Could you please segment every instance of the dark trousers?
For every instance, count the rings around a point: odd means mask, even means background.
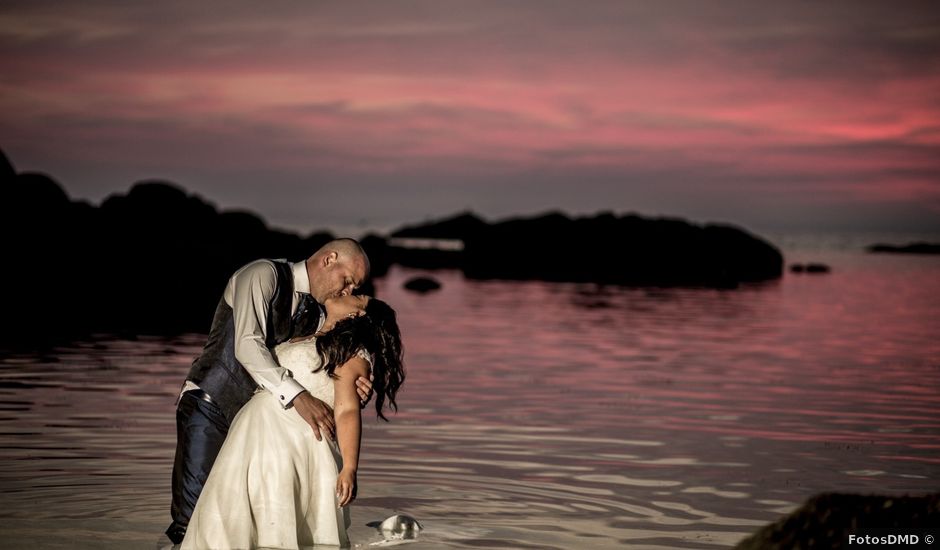
[[[189,522],[197,500],[202,490],[214,462],[221,448],[229,428],[229,423],[216,405],[198,397],[202,392],[184,392],[177,407],[177,444],[172,479],[172,496],[171,515],[173,522],[165,533],[175,544],[181,541]]]

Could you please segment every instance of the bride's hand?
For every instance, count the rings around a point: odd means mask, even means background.
[[[356,497],[357,489],[356,476],[356,472],[344,468],[339,473],[336,486],[336,496],[341,508],[352,502]]]

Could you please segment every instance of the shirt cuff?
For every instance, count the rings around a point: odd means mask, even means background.
[[[295,397],[300,393],[307,390],[302,385],[292,378],[286,378],[279,386],[270,388],[271,393],[275,396],[282,407],[287,408],[289,407]]]

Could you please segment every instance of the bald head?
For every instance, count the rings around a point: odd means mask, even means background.
[[[356,240],[348,238],[341,238],[329,242],[318,250],[306,260],[306,265],[310,282],[311,295],[320,303],[324,303],[327,298],[350,294],[364,282],[368,276],[370,269],[370,265],[367,255]]]
[[[340,238],[329,242],[318,250],[315,254],[328,254],[332,251],[337,252],[340,261],[346,261],[361,262],[364,264],[365,272],[363,279],[367,277],[370,270],[369,259],[359,243],[355,239],[349,238]]]

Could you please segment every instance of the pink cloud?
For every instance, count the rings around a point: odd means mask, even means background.
[[[88,6],[84,11],[25,8],[0,20],[0,43],[13,54],[0,58],[0,69],[11,78],[0,86],[1,127],[11,147],[111,162],[114,156],[154,166],[189,167],[223,160],[296,170],[326,167],[358,173],[474,165],[508,174],[536,170],[620,170],[623,174],[679,171],[714,182],[723,176],[756,192],[773,192],[774,186],[761,180],[798,181],[802,193],[844,191],[847,196],[869,200],[937,200],[940,135],[940,79],[935,62],[904,45],[917,40],[922,49],[940,48],[930,35],[881,32],[858,37],[851,26],[867,15],[823,13],[820,17],[843,17],[845,26],[804,13],[798,20],[778,21],[775,14],[746,13],[751,25],[734,24],[735,9],[719,7],[697,18],[667,17],[655,7],[625,7],[611,3],[576,16],[548,11],[535,18],[524,6],[455,14],[431,8],[425,17],[379,11],[364,16],[338,7],[264,15],[236,6],[222,17],[209,17],[190,7],[176,6],[186,17],[177,21],[161,10]],[[919,24],[916,19],[893,23],[890,30]]]

